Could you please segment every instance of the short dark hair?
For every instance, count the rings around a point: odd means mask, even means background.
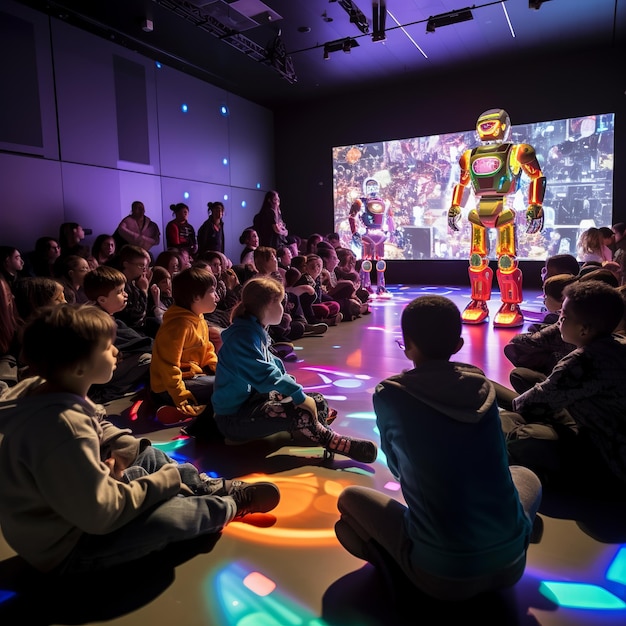
[[[579,281],[594,280],[603,282],[616,289],[619,285],[619,281],[613,272],[608,269],[605,269],[601,267],[595,267],[591,266],[588,268],[582,268],[578,276]]]
[[[543,286],[544,294],[558,300],[563,300],[563,291],[566,286],[578,280],[578,277],[571,274],[558,274],[547,277]]]
[[[410,340],[427,359],[449,359],[451,355],[455,353],[458,346],[462,328],[461,314],[457,306],[449,299],[443,296],[435,295],[424,295],[416,298],[406,306],[402,313],[401,322],[402,331],[405,341]]]
[[[84,294],[92,301],[96,301],[101,296],[107,297],[113,289],[126,284],[126,278],[121,271],[113,267],[106,265],[101,265],[86,273],[83,285]]]
[[[189,310],[196,297],[202,298],[211,288],[215,289],[217,283],[215,277],[212,272],[205,268],[192,266],[183,270],[174,276],[172,280],[172,294],[176,305]]]
[[[21,358],[29,367],[31,372],[47,378],[54,378],[55,372],[66,369],[89,358],[102,340],[114,340],[116,332],[116,325],[113,317],[101,309],[92,305],[59,304],[54,306],[42,307],[25,326],[22,337],[22,347]]]
[[[568,309],[577,321],[594,329],[598,336],[611,334],[615,329],[624,315],[624,303],[618,290],[604,282],[596,280],[579,280],[565,288],[563,293],[568,303]]]
[[[545,262],[545,266],[547,270],[548,275],[559,274],[572,274],[577,275],[580,269],[580,265],[575,256],[565,253],[563,254],[558,254],[548,257]]]

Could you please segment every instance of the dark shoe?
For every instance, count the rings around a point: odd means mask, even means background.
[[[330,441],[325,447],[328,452],[332,454],[336,453],[341,454],[359,462],[368,463],[372,463],[376,460],[378,452],[377,446],[371,441],[333,434]]]
[[[235,520],[251,513],[265,513],[275,508],[278,504],[280,500],[280,492],[277,486],[270,482],[246,483],[237,480],[242,484],[238,485],[232,484],[229,494],[235,501],[237,508],[237,512]]]
[[[222,434],[219,430],[213,417],[205,413],[196,418],[188,424],[183,426],[180,430],[181,434],[203,441],[223,442],[224,438]]]
[[[292,343],[286,342],[279,342],[271,345],[270,348],[270,352],[283,361],[297,361],[297,356],[293,349],[294,347]]]
[[[340,312],[333,317],[324,319],[324,323],[325,323],[329,326],[335,326],[340,323],[343,319],[343,314]]]
[[[320,323],[310,324],[306,323],[305,326],[305,334],[316,335],[321,335],[325,333],[328,329],[328,325],[324,323]]]

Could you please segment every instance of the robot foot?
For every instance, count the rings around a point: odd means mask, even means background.
[[[495,316],[493,324],[494,327],[503,327],[512,328],[522,326],[524,322],[524,317],[518,304],[514,303],[503,303]]]
[[[472,300],[466,307],[462,313],[461,317],[464,324],[479,324],[485,322],[489,315],[489,310],[486,301],[478,300]]]

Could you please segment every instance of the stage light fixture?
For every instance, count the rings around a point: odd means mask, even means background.
[[[372,42],[386,41],[385,25],[387,12],[386,5],[386,0],[373,0],[373,18],[372,22],[373,26]]]
[[[369,24],[366,17],[355,3],[351,0],[329,0],[329,2],[333,2],[338,1],[339,5],[348,13],[350,22],[355,24],[362,34],[369,34]]]
[[[473,20],[473,15],[470,7],[468,7],[463,9],[452,11],[434,16],[430,16],[427,21],[426,30],[427,33],[433,33],[436,29],[440,27],[459,23],[471,20]]]
[[[351,49],[355,47],[359,46],[358,41],[352,38],[348,37],[337,40],[330,42],[324,43],[324,59],[327,60],[330,58],[330,53],[341,51],[347,54],[350,53]]]

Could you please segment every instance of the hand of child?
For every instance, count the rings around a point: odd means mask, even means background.
[[[125,468],[113,457],[110,457],[106,459],[105,458],[104,463],[107,467],[112,478],[119,481],[123,481],[123,472]]]
[[[299,408],[303,408],[311,414],[316,421],[317,417],[317,407],[314,400],[311,396],[306,396],[304,402],[298,405]]]
[[[152,284],[149,289],[154,301],[156,307],[160,307],[161,305],[160,296],[161,292],[159,286],[156,284]]]
[[[195,405],[191,404],[187,401],[183,401],[177,406],[178,410],[185,414],[191,417],[196,417],[202,413],[206,409],[206,405]]]
[[[150,279],[147,275],[148,274],[144,273],[138,278],[135,281],[136,286],[143,291],[147,293],[149,285]]]

